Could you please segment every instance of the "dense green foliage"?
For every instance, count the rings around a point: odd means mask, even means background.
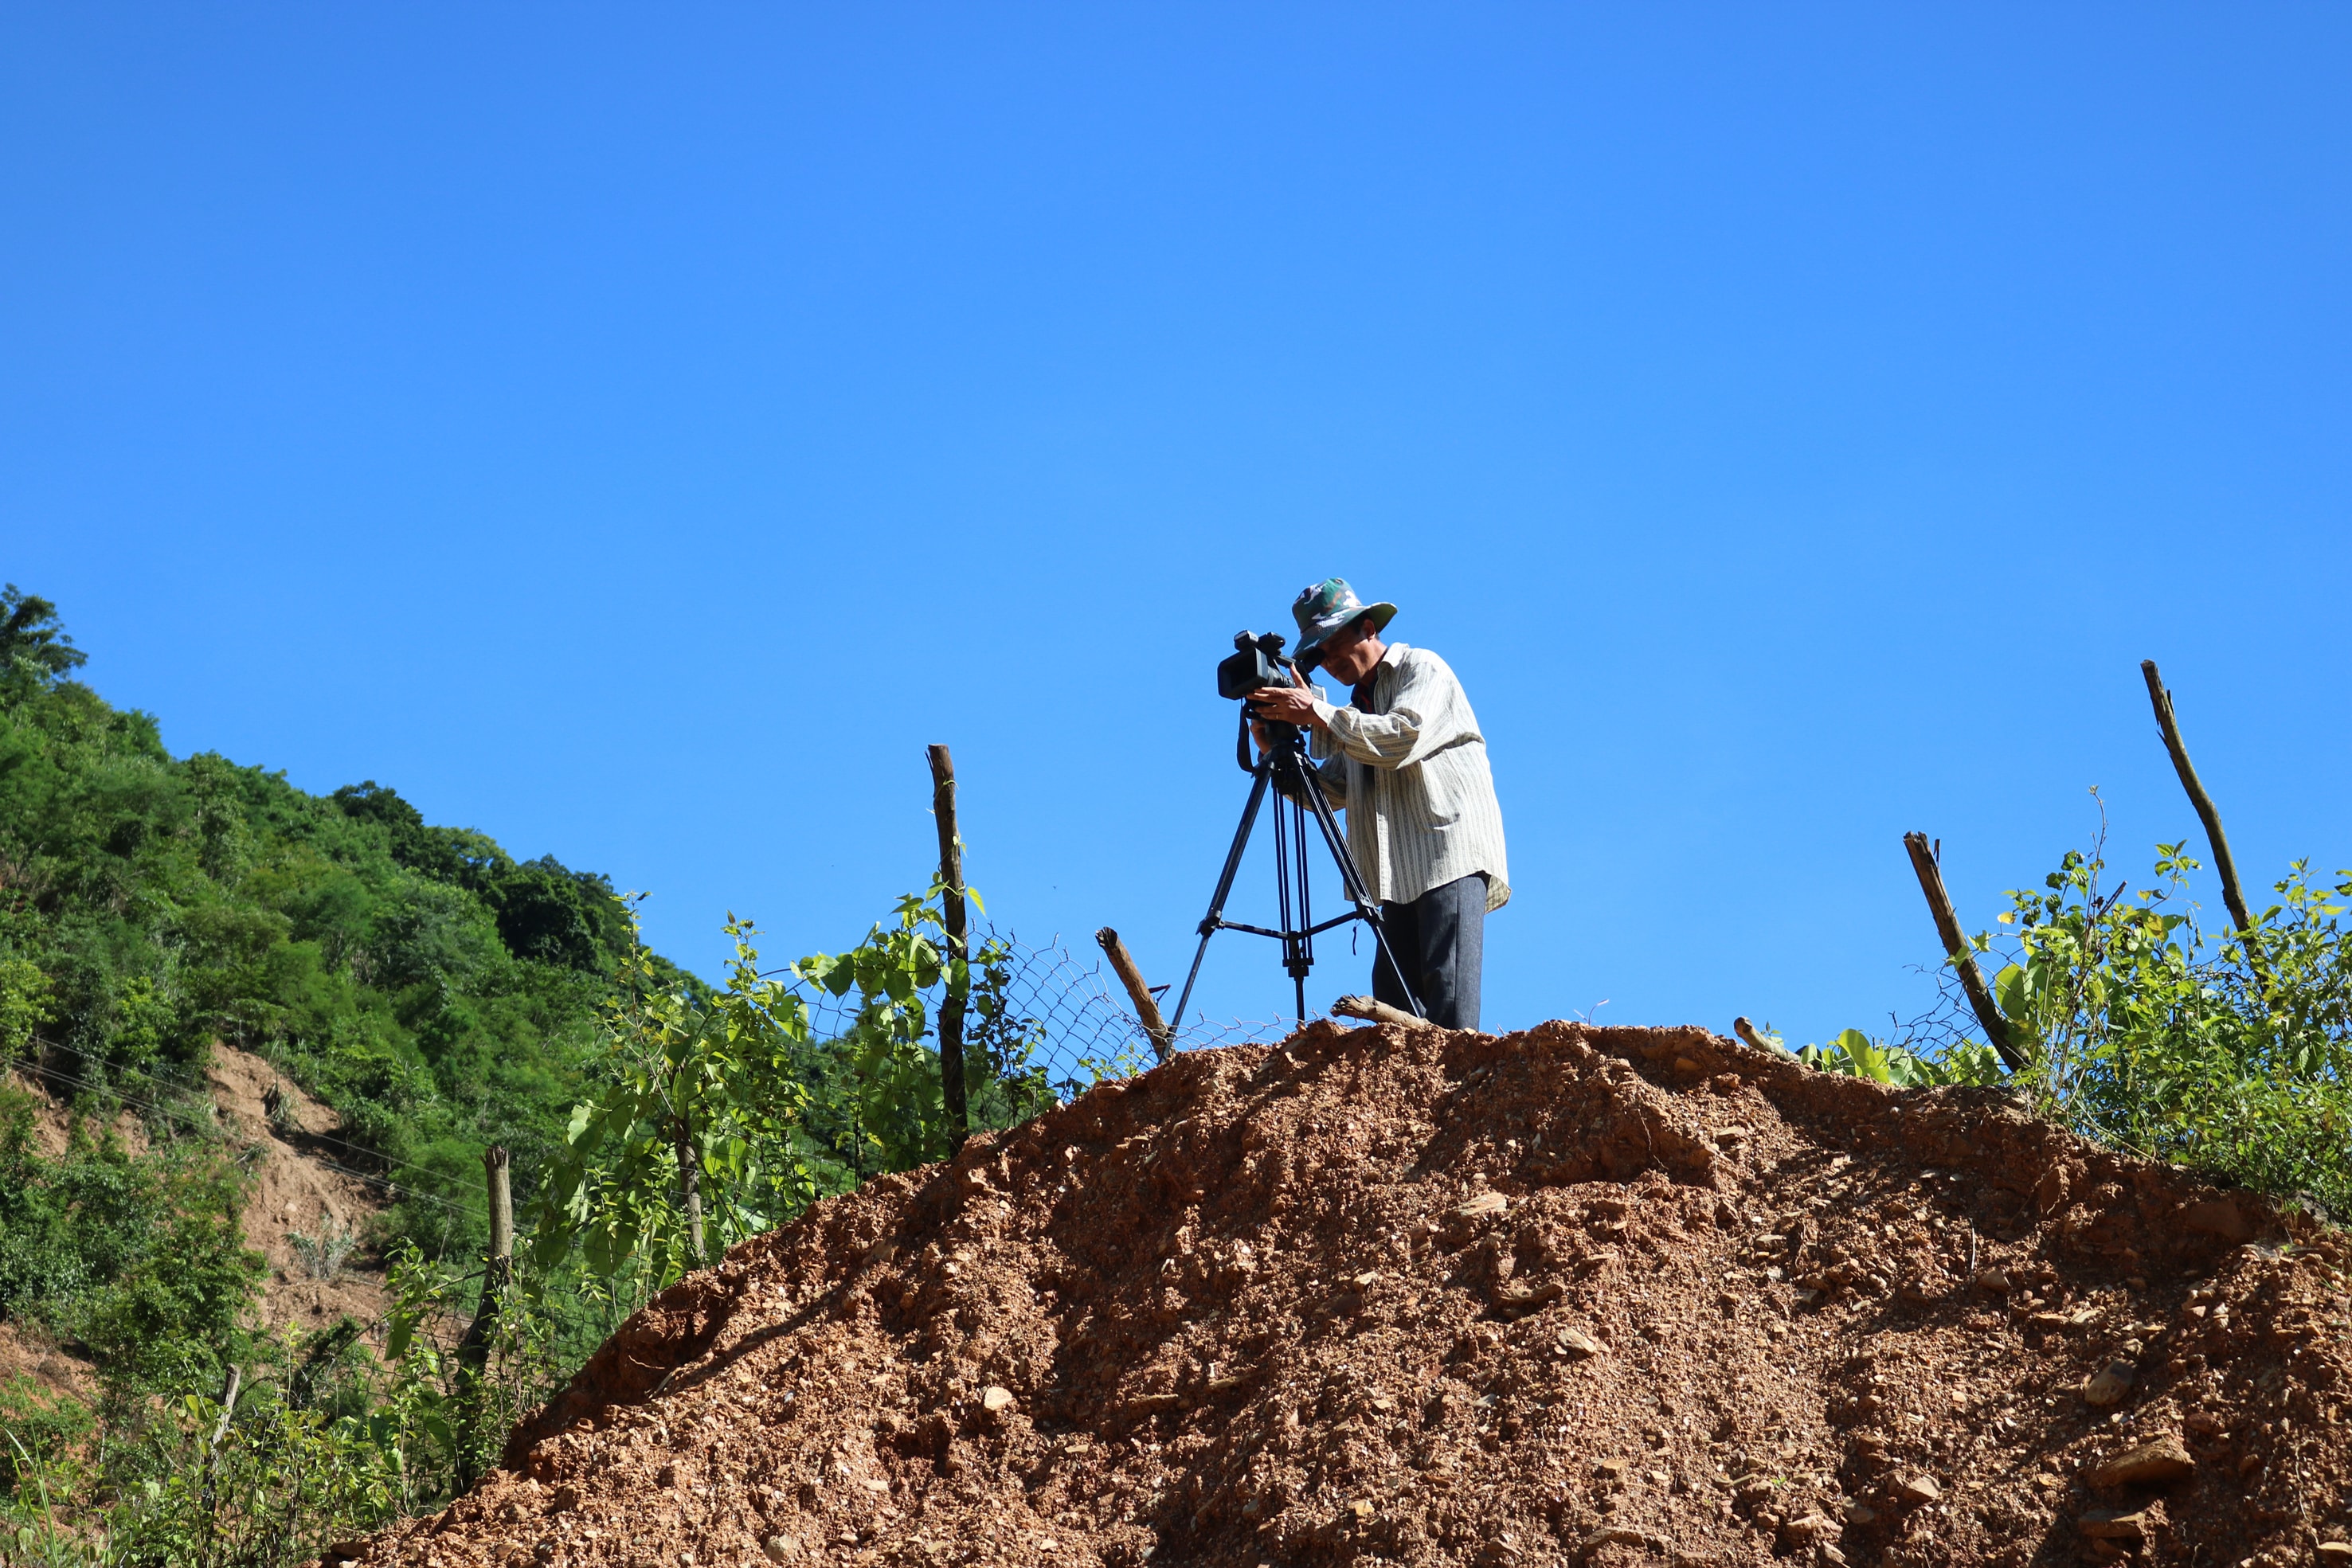
[[[730,1245],[799,1211],[840,1178],[801,1126],[809,1090],[794,1071],[794,1046],[808,1040],[805,1006],[787,987],[761,976],[748,928],[735,922],[736,954],[726,990],[707,1000],[662,986],[648,964],[634,959],[608,1011],[608,1064],[600,1094],[574,1110],[565,1148],[546,1186],[534,1230],[536,1260],[543,1268],[560,1264],[577,1244],[592,1274],[615,1278],[635,1260],[652,1268],[656,1287],[713,1259]]]
[[[1853,1030],[1795,1053],[1811,1065],[1899,1086],[2007,1083],[2026,1094],[2039,1110],[2091,1140],[2295,1199],[2338,1218],[2352,1218],[2352,931],[2340,919],[2349,906],[2313,885],[2306,862],[2295,862],[2247,928],[2216,934],[2201,928],[2186,882],[2200,864],[2178,843],[2158,845],[2153,884],[2135,891],[2104,888],[2101,853],[2069,852],[2038,890],[2013,890],[1998,933],[1979,934],[1970,947],[1994,960],[1994,996],[2013,1042],[2030,1060],[2024,1071],[2008,1075],[1990,1046],[1967,1037],[1969,1019],[1948,992],[1943,1019],[1897,1044]],[[2352,900],[2352,871],[2345,871],[2332,895]]]
[[[130,1381],[165,1379],[183,1374],[191,1346],[224,1347],[235,1343],[261,1261],[244,1247],[236,1218],[245,1177],[236,1162],[215,1140],[169,1137],[144,1158],[134,1158],[111,1129],[93,1137],[87,1123],[76,1120],[63,1157],[44,1160],[32,1146],[33,1101],[23,1091],[0,1083],[0,1297],[12,1315],[39,1318],[80,1341]]]
[[[2040,889],[2013,892],[2006,938],[1979,935],[1976,948],[2004,957],[1994,984],[2003,1015],[2034,1059],[2031,1087],[2048,1112],[2089,1137],[2143,1155],[2191,1166],[2254,1187],[2298,1197],[2340,1217],[2352,1218],[2352,932],[2339,921],[2347,906],[2313,885],[2305,862],[2273,886],[2280,901],[2257,914],[2244,931],[2206,932],[2186,895],[2186,877],[2200,867],[2179,843],[2159,845],[2153,887],[2103,890],[2100,855],[2070,852]],[[2334,895],[2352,898],[2352,872],[2343,872]]]
[[[319,797],[211,754],[173,759],[148,716],[114,709],[70,675],[84,661],[45,602],[8,589],[0,602],[0,1051],[74,1103],[64,1150],[37,1147],[34,1096],[0,1087],[0,1315],[94,1355],[102,1384],[95,1410],[21,1382],[0,1387],[11,1442],[0,1556],[37,1563],[287,1563],[459,1490],[492,1458],[509,1426],[560,1384],[646,1295],[699,1261],[872,1173],[935,1159],[949,1146],[933,1024],[950,990],[964,1001],[968,1094],[976,1124],[1005,1126],[1053,1103],[1034,1024],[1013,1008],[1004,946],[949,962],[938,888],[907,898],[856,946],[761,976],[745,922],[727,985],[712,988],[640,946],[628,908],[603,877],[512,857],[478,832],[432,826],[394,791],[369,781]],[[389,1260],[396,1305],[384,1322],[273,1333],[252,1311],[261,1264],[237,1226],[260,1148],[236,1147],[211,1112],[201,1076],[215,1040],[257,1052],[340,1112],[345,1133],[327,1152],[403,1195],[368,1242]],[[482,1297],[481,1151],[506,1145],[528,1228],[513,1275]],[[111,1130],[122,1110],[138,1113],[140,1153]],[[310,1254],[328,1260],[349,1239],[320,1234]],[[478,1339],[452,1333],[480,1307]]]
[[[315,797],[275,775],[209,754],[172,759],[147,715],[116,710],[63,673],[28,600],[9,592],[18,651],[0,674],[0,1042],[20,1051],[37,1029],[55,1044],[50,1066],[75,1086],[146,1101],[193,1079],[215,1039],[262,1053],[337,1108],[352,1137],[414,1193],[395,1228],[441,1251],[476,1244],[479,1149],[495,1141],[514,1149],[520,1171],[536,1172],[554,1150],[593,1042],[606,973],[630,949],[627,914],[604,879],[545,859],[520,863],[479,832],[431,826],[394,791],[369,782]]]
[[[442,1279],[446,1308],[460,1292],[429,1260],[477,1257],[483,1228],[479,1152],[493,1141],[513,1149],[518,1186],[527,1199],[604,1051],[599,1015],[623,956],[677,994],[696,995],[699,983],[635,945],[627,910],[604,878],[545,860],[520,862],[479,832],[431,826],[397,793],[369,781],[320,797],[212,754],[173,759],[149,716],[115,709],[71,675],[84,663],[48,604],[9,587],[0,598],[0,1051],[74,1104],[67,1148],[44,1154],[36,1134],[35,1097],[0,1086],[0,1317],[94,1357],[101,1383],[96,1411],[19,1382],[0,1388],[10,1432],[40,1464],[66,1464],[76,1507],[112,1498],[123,1549],[157,1521],[189,1458],[185,1400],[217,1390],[230,1364],[249,1374],[234,1432],[205,1463],[217,1472],[247,1418],[301,1383],[310,1394],[275,1427],[275,1442],[393,1442],[401,1452],[399,1502],[448,1484],[383,1417],[388,1407],[425,1408],[420,1366],[370,1356],[352,1332],[286,1340],[255,1320],[261,1262],[237,1224],[257,1156],[225,1137],[202,1088],[215,1040],[257,1051],[338,1110],[346,1132],[328,1155],[400,1195],[371,1245],[409,1254],[408,1280]],[[576,1361],[610,1326],[613,1304],[573,1280],[538,1282],[537,1377]],[[125,1108],[140,1122],[129,1143],[112,1129]],[[292,1550],[284,1519],[262,1533]]]

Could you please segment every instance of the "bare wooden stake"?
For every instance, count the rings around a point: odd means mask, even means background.
[[[463,1437],[457,1460],[461,1490],[470,1487],[479,1475],[477,1460],[479,1427],[486,1411],[482,1381],[503,1307],[506,1289],[511,1281],[514,1232],[509,1151],[501,1145],[490,1145],[483,1154],[490,1233],[477,1313],[457,1349],[464,1377],[460,1403]]]
[[[491,1145],[483,1154],[490,1231],[482,1287],[474,1319],[459,1346],[459,1360],[478,1373],[485,1364],[502,1304],[504,1289],[511,1281],[513,1240],[513,1216],[509,1151],[501,1145]]]
[[[242,1368],[232,1364],[227,1369],[219,1398],[220,1416],[207,1442],[207,1453],[216,1449],[224,1438],[232,1422],[236,1405],[242,1381]]]
[[[942,1092],[951,1149],[960,1152],[969,1134],[970,1125],[965,1071],[963,1030],[969,981],[957,982],[954,975],[968,964],[966,910],[961,842],[957,826],[956,781],[949,747],[936,743],[927,748],[934,786],[934,812],[939,843],[943,920],[947,934],[950,980],[940,1015],[939,1032]]]
[[[1160,1012],[1158,1002],[1132,956],[1115,929],[1105,925],[1095,936],[1129,995],[1141,1026],[1151,1041],[1157,1060],[1164,1062],[1172,1048],[1173,1030]]]
[[[1958,972],[1962,988],[1987,1038],[2011,1071],[2023,1071],[2030,1063],[2011,1040],[2009,1028],[1963,935],[1927,836],[1916,831],[1905,834],[1905,845],[1930,908],[1943,949]]]
[[[2252,924],[2217,809],[2202,785],[2188,754],[2178,726],[2171,695],[2162,683],[2157,663],[2146,659],[2140,664],[2157,719],[2175,769],[2205,830],[2221,882],[2224,902],[2237,930],[2246,931]]]

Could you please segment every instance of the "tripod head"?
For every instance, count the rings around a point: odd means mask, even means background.
[[[1298,726],[1281,721],[1264,721],[1265,735],[1265,758],[1269,763],[1279,757],[1303,760],[1306,755],[1306,738]],[[1240,711],[1240,720],[1236,741],[1236,762],[1243,772],[1255,775],[1263,764],[1252,757],[1253,710],[1244,703]]]

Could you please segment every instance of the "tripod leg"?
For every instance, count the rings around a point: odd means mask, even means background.
[[[1311,768],[1298,766],[1293,758],[1294,771],[1302,794],[1316,816],[1328,847],[1340,869],[1347,891],[1373,931],[1379,951],[1386,956],[1413,1013],[1419,1018],[1427,1016],[1404,967],[1392,950],[1377,903],[1370,897],[1318,778]]]
[[[1288,969],[1295,981],[1296,1014],[1303,1029],[1307,1021],[1305,984],[1314,961],[1312,927],[1311,879],[1306,828],[1306,810],[1296,799],[1276,804],[1277,820],[1286,811],[1290,823],[1288,835],[1292,849],[1289,863],[1277,868],[1277,873],[1294,891],[1297,915],[1297,934],[1291,944]]]
[[[1265,799],[1272,770],[1270,758],[1254,769],[1254,783],[1206,914],[1200,925],[1200,942],[1175,1009],[1167,1019],[1172,1029],[1181,1028],[1210,938],[1218,927],[1224,904],[1230,893],[1254,826],[1255,820]]]

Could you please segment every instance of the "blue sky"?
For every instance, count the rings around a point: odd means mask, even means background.
[[[2195,832],[2150,721],[2137,661],[2159,659],[2250,878],[2352,863],[2346,613],[2352,554],[2352,14],[2340,6],[674,6],[140,7],[26,4],[0,18],[0,573],[61,603],[103,694],[159,714],[174,751],[216,749],[318,790],[372,777],[426,811],[643,889],[655,945],[715,972],[728,909],[756,915],[780,955],[845,945],[929,869],[926,742],[956,749],[973,878],[997,916],[1033,939],[1119,925],[1155,979],[1178,979],[1244,789],[1210,671],[1237,628],[1278,625],[1299,586],[1333,572],[1404,607],[1392,632],[1454,663],[1491,739],[1517,896],[1488,926],[1488,1022],[1774,1020],[1798,1041],[1921,1008],[1934,942],[1899,837],[1928,830],[1971,926],[2095,830],[2102,789],[2119,873],[2144,879],[2151,843]],[[1265,945],[1229,936],[1209,958],[1209,1010],[1271,1018],[1287,992]],[[1313,981],[1318,1000],[1365,983],[1340,941]]]

